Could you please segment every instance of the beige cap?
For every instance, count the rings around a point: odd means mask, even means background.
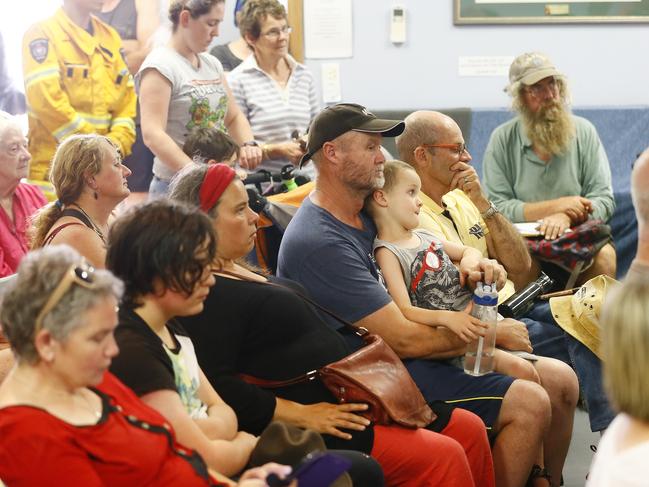
[[[585,345],[597,356],[601,359],[600,350],[600,330],[599,319],[601,307],[607,292],[619,282],[605,275],[600,275],[584,283],[574,295],[570,296],[550,298],[550,305],[552,313],[555,320],[565,331]]]
[[[526,86],[530,86],[547,77],[551,76],[564,77],[556,68],[547,56],[538,52],[520,54],[512,63],[509,72],[509,79],[510,83],[504,90],[513,96],[519,88],[521,83]]]

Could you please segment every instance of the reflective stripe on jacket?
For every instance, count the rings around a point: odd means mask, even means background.
[[[29,132],[29,149],[33,157],[29,178],[41,180],[46,179],[48,167],[58,142],[67,136],[76,133],[96,133],[107,135],[119,148],[124,157],[129,154],[135,138],[135,124],[136,98],[133,81],[121,54],[121,39],[115,30],[91,15],[92,35],[72,21],[63,10],[59,9],[52,17],[31,27],[26,33],[23,40],[23,66],[28,110]]]

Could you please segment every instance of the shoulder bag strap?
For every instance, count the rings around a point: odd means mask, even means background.
[[[226,274],[237,278],[241,280],[264,285],[268,285],[278,287],[292,292],[316,308],[331,316],[356,334],[362,338],[370,333],[366,328],[357,326],[339,316],[335,313],[327,308],[324,307],[310,298],[298,291],[286,286],[266,280],[267,281],[260,281],[232,272],[223,270],[213,269],[214,273]]]
[[[212,269],[212,273],[218,273],[228,275],[244,281],[265,285],[278,287],[292,292],[315,307],[335,318],[359,336],[362,337],[369,334],[368,330],[362,327],[358,327],[343,319],[331,311],[317,303],[300,292],[286,286],[268,281],[259,281],[239,274],[224,270],[216,269]],[[263,379],[246,374],[237,374],[244,382],[257,386],[269,388],[275,388],[288,386],[316,379],[318,375],[318,370],[312,370],[300,376],[285,380],[280,381]]]

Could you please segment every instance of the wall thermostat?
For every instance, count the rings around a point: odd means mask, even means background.
[[[400,5],[396,5],[392,7],[391,12],[390,41],[396,44],[400,44],[406,42],[406,14],[404,6]]]

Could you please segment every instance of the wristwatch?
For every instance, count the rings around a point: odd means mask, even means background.
[[[242,146],[246,146],[259,147],[260,145],[257,141],[253,140],[251,141],[247,141],[242,144]]]
[[[500,212],[497,207],[492,203],[494,202],[489,201],[489,208],[485,211],[481,213],[481,217],[485,220],[492,218],[495,214],[500,213]]]

